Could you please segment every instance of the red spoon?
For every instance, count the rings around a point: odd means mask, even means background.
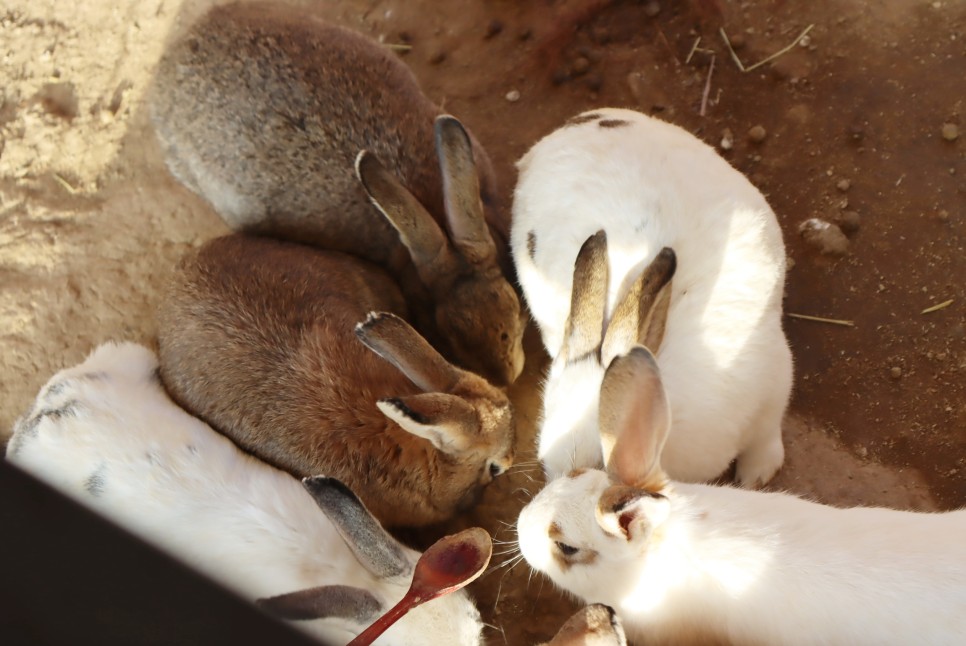
[[[460,589],[477,578],[487,566],[492,554],[492,545],[490,535],[482,528],[470,528],[459,533],[441,538],[424,552],[415,565],[412,583],[407,593],[396,605],[350,642],[347,646],[368,646],[400,618],[413,608],[425,602]]]

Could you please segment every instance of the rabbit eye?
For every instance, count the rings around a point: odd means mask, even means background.
[[[572,556],[578,552],[579,548],[566,544],[560,541],[555,541],[556,546],[564,556]]]

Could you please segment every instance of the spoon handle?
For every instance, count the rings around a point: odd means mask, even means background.
[[[346,646],[368,646],[380,636],[400,618],[415,606],[419,604],[419,600],[407,594],[394,606],[350,642]]]

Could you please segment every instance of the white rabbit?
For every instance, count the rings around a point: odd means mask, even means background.
[[[613,609],[602,604],[592,604],[581,609],[568,619],[550,642],[547,642],[541,646],[626,646],[626,637],[619,619]]]
[[[385,532],[355,496],[338,481],[322,477],[305,479],[305,488],[294,478],[243,453],[224,437],[174,404],[162,389],[155,354],[140,345],[125,343],[101,345],[82,364],[57,373],[41,391],[32,410],[17,423],[7,451],[7,459],[251,600],[259,599],[264,608],[284,617],[303,619],[297,625],[328,643],[346,643],[403,597],[409,586],[418,553],[402,545]],[[478,611],[464,591],[456,592],[415,608],[377,640],[377,644],[433,644],[441,634],[454,644],[480,644],[482,625]]]
[[[549,576],[558,586],[586,601],[610,604],[620,615],[629,639],[650,645],[691,643],[784,644],[963,644],[966,637],[966,509],[944,513],[916,513],[877,508],[836,509],[786,494],[746,491],[736,488],[671,482],[661,467],[662,448],[670,430],[670,407],[653,354],[639,345],[609,365],[600,394],[600,426],[602,443],[615,442],[606,470],[577,470],[550,483],[522,510],[518,522],[519,547],[531,566]]]
[[[602,319],[593,322],[598,340],[607,329],[641,272],[668,246],[677,257],[663,344],[655,348],[669,392],[675,425],[663,458],[670,475],[685,481],[704,481],[720,475],[737,457],[737,481],[749,488],[769,481],[785,459],[780,427],[792,384],[792,358],[780,323],[786,257],[777,219],[760,192],[713,150],[683,129],[633,111],[607,108],[581,114],[537,143],[518,163],[520,174],[514,197],[511,244],[519,280],[548,352],[555,358],[546,387],[539,453],[549,477],[557,477],[576,467],[597,467],[601,460],[596,435],[596,402],[574,393],[596,392],[610,358],[645,340],[635,336],[636,325],[623,326],[598,350],[582,356],[566,351],[575,259],[582,244],[598,230],[604,230],[610,247]]]

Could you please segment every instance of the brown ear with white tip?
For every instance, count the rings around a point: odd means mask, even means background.
[[[599,425],[604,459],[608,474],[616,481],[625,485],[642,488],[652,492],[660,492],[669,480],[660,465],[660,456],[670,429],[670,407],[656,360],[648,349],[638,345],[625,354],[615,358],[607,368],[601,387],[599,411]]]
[[[356,173],[371,201],[398,233],[401,241],[408,251],[421,281],[428,286],[434,285],[442,277],[448,277],[458,269],[458,262],[445,234],[425,208],[399,180],[381,164],[373,153],[363,150],[357,156],[355,165]]]
[[[570,363],[589,355],[597,356],[601,345],[603,322],[606,310],[609,275],[606,232],[601,230],[586,240],[579,250],[574,266],[570,311],[565,324],[564,343],[559,355]]]
[[[629,291],[615,309],[605,333],[601,351],[602,363],[607,365],[618,355],[635,343],[645,346],[655,354],[660,347],[665,331],[670,301],[671,283],[677,266],[675,251],[665,246],[644,269],[632,285]]]
[[[371,312],[365,321],[356,325],[355,334],[367,347],[401,371],[414,384],[425,392],[449,392],[463,375],[463,371],[451,364],[441,355],[413,328],[404,320],[395,314],[384,312]]]
[[[486,223],[480,193],[480,185],[470,139],[462,124],[454,117],[449,115],[439,115],[435,121],[435,140],[443,183],[444,206],[453,244],[462,256],[473,266],[497,264],[496,247]]]

